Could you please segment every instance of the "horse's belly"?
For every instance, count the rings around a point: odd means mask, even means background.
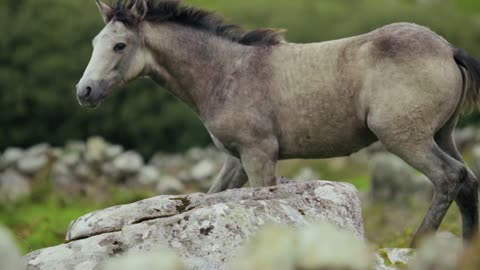
[[[304,128],[298,127],[292,131],[280,136],[280,159],[292,159],[303,158],[307,159],[324,158],[330,158],[334,157],[347,156],[360,150],[368,146],[377,140],[376,136],[366,127],[357,127],[350,125],[340,125],[333,129],[320,129]]]

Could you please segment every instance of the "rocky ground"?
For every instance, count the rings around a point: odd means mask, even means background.
[[[94,201],[117,195],[107,192],[111,187],[125,189],[128,199],[110,201],[112,205],[136,202],[122,206],[118,206],[83,216],[70,225],[67,236],[67,244],[30,253],[27,257],[30,269],[73,269],[69,263],[84,262],[79,269],[122,269],[364,269],[398,269],[408,264],[408,269],[480,269],[474,260],[475,247],[465,248],[456,245],[460,231],[460,218],[455,206],[449,211],[441,229],[452,233],[429,239],[416,253],[406,248],[410,237],[424,214],[431,194],[431,185],[428,180],[396,157],[386,153],[379,144],[350,157],[320,161],[292,161],[281,164],[279,173],[297,180],[297,184],[272,189],[231,191],[218,195],[193,194],[206,191],[222,165],[224,155],[212,148],[194,148],[183,154],[159,153],[147,160],[134,151],[129,151],[95,136],[86,142],[71,142],[61,149],[42,144],[27,149],[9,148],[0,154],[0,220],[7,218],[7,225],[14,230],[17,239],[24,241],[19,235],[27,235],[47,221],[32,219],[25,212],[22,219],[33,227],[17,228],[8,219],[8,213],[16,213],[16,205],[24,203],[26,198],[41,209],[43,204],[47,212],[51,194],[64,194],[57,203],[62,217],[73,219],[87,212],[100,208],[90,206],[78,212],[66,213],[61,208],[70,209],[77,198]],[[456,132],[456,141],[474,172],[480,172],[480,132],[472,127]],[[12,265],[18,262],[18,252],[13,243],[6,231],[0,231],[0,237],[6,246],[0,246],[0,258],[10,258]],[[349,181],[360,189],[359,193],[349,184],[304,181],[322,178]],[[58,227],[55,238],[64,236],[66,228]],[[60,241],[49,241],[37,247],[45,247]],[[148,242],[139,235],[150,231]],[[362,210],[364,219],[358,216],[350,215]],[[135,191],[147,192],[143,196],[132,195]],[[278,224],[265,230],[263,224]],[[348,201],[350,206],[337,208]],[[334,248],[345,252],[328,252]],[[148,262],[161,268],[148,267]],[[346,266],[339,262],[355,262]],[[360,258],[354,254],[369,254]],[[163,193],[171,196],[154,197]],[[58,214],[51,212],[53,221]],[[345,192],[350,196],[336,196]],[[68,255],[73,249],[75,256]]]
[[[423,270],[478,269],[478,245],[464,246],[461,240],[449,233],[440,233],[435,236],[426,238],[417,250],[392,248],[373,250],[364,237],[360,200],[357,190],[350,184],[322,181],[281,185],[276,187],[232,190],[212,195],[198,193],[184,196],[160,196],[126,205],[109,208],[85,215],[72,222],[66,236],[66,243],[58,246],[35,251],[21,258],[10,235],[4,230],[0,230],[0,257],[3,265],[8,265],[10,270],[65,270],[69,269],[96,270],[122,270],[189,269],[268,270],[391,270],[398,269]]]
[[[38,270],[71,269],[82,263],[84,270],[94,269],[103,263],[107,258],[123,254],[150,251],[156,246],[166,246],[184,259],[187,269],[215,270],[226,269],[226,265],[236,255],[239,247],[263,225],[268,224],[298,227],[323,221],[328,222],[351,233],[355,238],[364,239],[360,202],[356,189],[352,185],[340,183],[318,181],[301,184],[282,185],[277,187],[254,189],[247,188],[228,191],[219,194],[207,195],[200,193],[183,196],[161,196],[126,205],[114,207],[88,214],[72,222],[66,237],[67,244],[34,252],[26,256],[30,270]]]

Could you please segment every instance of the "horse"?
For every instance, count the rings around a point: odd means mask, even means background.
[[[276,166],[278,160],[297,158],[307,159],[346,156],[379,141],[391,152],[428,177],[434,187],[434,195],[430,207],[412,239],[413,247],[420,237],[437,230],[451,204],[455,201],[461,211],[463,236],[466,242],[471,240],[478,230],[478,181],[467,167],[455,145],[452,135],[459,118],[466,110],[476,108],[480,102],[480,62],[429,29],[412,23],[394,23],[365,34],[338,40],[306,44],[287,43],[281,30],[269,29],[245,30],[237,25],[229,24],[220,15],[171,0],[122,0],[112,5],[96,0],[96,4],[105,23],[103,30],[94,38],[92,57],[76,89],[79,103],[87,107],[97,107],[116,90],[127,83],[140,77],[149,77],[186,105],[199,117],[210,134],[215,145],[229,156],[209,192],[213,193],[241,187],[248,182],[253,188],[277,185]]]

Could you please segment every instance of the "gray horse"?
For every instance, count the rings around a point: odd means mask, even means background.
[[[332,41],[308,44],[295,44],[285,42],[280,31],[269,29],[247,31],[227,23],[218,15],[169,0],[126,0],[110,6],[97,0],[97,5],[106,25],[93,42],[94,48],[92,58],[77,88],[78,101],[84,106],[96,107],[117,88],[144,75],[151,78],[192,109],[204,123],[217,147],[229,154],[224,166],[210,192],[218,192],[231,188],[241,187],[248,181],[253,188],[276,185],[276,165],[278,160],[294,158],[325,158],[349,155],[379,140],[390,151],[427,176],[433,182],[435,192],[431,206],[415,235],[413,244],[423,234],[437,230],[453,200],[461,209],[464,239],[472,239],[478,230],[478,206],[477,179],[467,168],[452,139],[452,133],[464,108],[474,108],[479,103],[480,63],[427,28],[409,23],[392,24],[363,35]]]

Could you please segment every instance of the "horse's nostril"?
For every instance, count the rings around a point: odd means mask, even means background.
[[[86,97],[90,96],[91,92],[92,92],[92,88],[89,86],[87,86],[86,89],[84,96]]]

